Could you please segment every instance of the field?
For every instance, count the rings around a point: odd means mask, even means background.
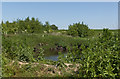
[[[32,29],[29,28],[31,27],[24,26],[25,28],[24,27],[23,29],[23,25],[18,27],[17,26],[22,24],[22,20],[21,23],[4,23],[2,24],[3,28],[2,39],[2,77],[71,77],[69,78],[76,77],[108,77],[119,78],[120,76],[120,44],[118,36],[118,30],[100,29],[89,29],[86,25],[78,23],[77,22],[74,26],[70,25],[68,30],[64,30],[52,29],[52,26],[48,25],[40,25],[36,26],[36,28]],[[49,59],[47,59],[44,57],[49,56],[55,55],[56,53],[58,56],[58,61],[54,61]],[[42,29],[41,31],[37,30],[37,28],[43,28]],[[12,28],[5,27],[8,25],[12,27]],[[14,28],[13,25],[17,25]],[[66,53],[66,56],[64,56],[64,53]],[[27,31],[24,29],[27,28]],[[55,29],[55,24],[54,27]]]

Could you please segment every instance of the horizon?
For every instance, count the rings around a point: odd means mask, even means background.
[[[99,28],[101,29],[97,28],[96,29],[94,28],[91,29],[96,30],[101,30],[105,28]],[[111,29],[107,28],[105,29],[114,30],[119,30],[119,28],[115,29]],[[44,26],[45,22],[44,25],[39,19],[40,18],[36,18],[34,19],[38,19],[40,23],[41,22]],[[66,29],[62,28],[64,29],[61,29],[57,28],[60,30],[68,30],[68,28]],[[23,19],[18,19],[20,20],[25,20],[27,17]],[[72,25],[75,23],[72,23],[67,26]],[[12,21],[10,22],[9,20],[9,24],[10,23],[14,22]],[[31,18],[28,16],[31,21],[32,16]],[[15,20],[14,21],[18,21],[17,20],[17,19]],[[80,23],[81,24],[83,21],[80,22]],[[3,22],[4,23],[7,21]],[[78,21],[77,23],[79,23]],[[48,20],[48,22],[49,22],[49,21]],[[52,25],[52,24],[51,23],[51,25]],[[89,29],[89,26],[88,27]]]
[[[50,24],[50,25],[54,24],[60,29],[68,29],[68,26],[71,24],[80,22],[81,24],[82,20],[85,24],[87,24],[90,29],[101,29],[105,28],[114,29],[118,29],[118,3],[116,2],[70,2],[72,3],[68,2],[3,2],[2,5],[2,17],[4,22],[8,21],[10,22],[17,21],[17,19],[24,19],[28,17],[29,16],[30,18],[35,17],[33,18],[38,18],[41,23],[42,21],[43,25],[47,20]]]

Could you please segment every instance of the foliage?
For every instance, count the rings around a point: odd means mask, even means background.
[[[84,37],[88,36],[88,33],[89,29],[87,25],[83,24],[83,21],[81,25],[80,23],[80,21],[79,23],[75,23],[75,24],[69,26],[68,33],[70,35],[75,36]]]
[[[25,40],[27,39],[24,39],[24,41],[19,39],[16,39],[16,41],[13,41],[9,39],[7,39],[3,36],[2,40],[4,40],[2,42],[4,43],[2,44],[3,50],[2,51],[5,56],[6,57],[12,60],[15,59],[19,60],[17,61],[31,62],[35,61],[35,59],[33,57],[34,51],[33,53],[33,48],[28,45]],[[43,59],[42,48],[41,49],[41,50],[38,56],[37,57],[37,58],[42,59]]]
[[[67,66],[64,64],[64,59],[63,61],[64,57],[64,53],[63,55],[60,51],[59,54],[59,58],[58,56],[57,66],[59,66],[63,68]]]
[[[21,20],[19,19],[16,21],[11,22],[11,23],[8,21],[7,20],[4,24],[3,20],[1,24],[2,24],[3,35],[4,33],[5,35],[8,34],[13,34],[28,33],[44,33],[42,32],[47,31],[49,34],[49,29],[50,31],[52,27],[53,30],[57,30],[57,26],[53,25],[55,26],[51,25],[49,25],[49,22],[45,22],[47,23],[44,25],[40,22],[39,23],[38,17],[36,20],[33,16],[31,19],[28,17],[24,20]]]
[[[42,63],[40,62],[47,64],[52,65],[52,67],[57,66],[56,68],[60,68],[60,70],[64,72],[62,73],[66,76],[73,77],[111,77],[116,78],[120,77],[120,43],[118,38],[118,34],[117,32],[113,32],[108,29],[103,29],[103,31],[101,34],[101,30],[97,31],[93,30],[90,30],[87,25],[82,24],[78,23],[71,25],[70,25],[68,30],[57,30],[58,28],[54,25],[50,25],[47,21],[44,26],[38,19],[33,18],[30,20],[28,16],[25,20],[18,20],[11,23],[8,21],[5,23],[2,22],[2,28],[3,32],[2,41],[2,57],[3,63],[2,61],[3,69],[3,76],[8,77],[15,76],[13,75],[17,74],[17,76],[21,76],[21,73],[23,76],[40,76],[38,75],[43,76],[43,71],[45,66],[44,66],[40,64],[36,67],[31,66],[35,66],[30,63]],[[45,52],[46,48],[48,50],[52,47],[54,48],[58,46],[61,47],[66,47],[67,51],[66,50],[67,54],[65,57],[60,51],[59,54],[58,61],[54,61],[46,60],[44,57]],[[68,67],[64,64],[67,63],[74,64],[78,64],[80,65],[79,70],[73,71],[72,70],[72,74],[70,73],[65,72],[65,68]],[[11,65],[11,63],[14,59],[15,62],[26,62],[30,64],[24,65],[22,68],[19,68],[19,64],[15,63]],[[51,35],[50,32],[56,29],[55,33],[59,32],[63,34],[67,32],[68,32],[69,35],[58,35],[59,36]],[[36,45],[40,44],[40,43],[44,45],[42,45],[37,47],[38,52],[37,53],[33,52]],[[48,71],[54,71],[54,69],[48,67]],[[70,35],[75,36],[80,36],[78,37],[74,37],[68,36]],[[41,71],[36,75],[36,74],[39,69]],[[45,31],[50,34],[48,34],[44,33]],[[53,52],[48,53],[52,55]],[[93,33],[94,35],[95,33],[94,38],[93,37]],[[58,75],[57,74],[55,73],[57,77]],[[29,34],[32,33],[34,34]],[[86,38],[81,38],[84,37]]]
[[[52,30],[58,30],[58,27],[57,26],[53,24],[53,25],[50,26]]]
[[[82,65],[80,68],[78,76],[81,77],[111,77],[116,78],[120,77],[120,57],[119,59],[120,53],[119,54],[120,46],[120,42],[118,40],[118,34],[116,34],[112,35],[109,31],[108,29],[103,29],[103,32],[101,37],[99,38],[101,39],[95,42],[97,43],[93,44],[92,44],[88,47],[86,48],[83,44],[81,47],[82,51],[78,51],[80,50],[76,47],[75,46],[75,50],[74,50],[66,56],[66,60],[70,62],[74,62],[79,63]]]

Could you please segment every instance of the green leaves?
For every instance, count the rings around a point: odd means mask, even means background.
[[[6,57],[13,60],[13,59],[17,59],[19,61],[31,62],[35,61],[35,59],[39,60],[43,60],[44,59],[43,55],[44,56],[43,52],[44,52],[42,48],[40,48],[39,55],[38,54],[37,58],[32,57],[34,56],[33,48],[28,45],[25,40],[27,39],[21,39],[11,40],[7,38],[3,38],[3,50],[2,50],[5,56]]]
[[[88,36],[88,32],[90,31],[88,28],[88,26],[82,23],[81,25],[79,21],[79,23],[75,23],[75,24],[69,26],[68,33],[69,35],[76,36],[84,37]]]
[[[64,60],[65,62],[64,58],[64,54],[63,54],[60,52],[58,53],[59,55],[57,63],[57,67],[58,66],[63,68],[67,66],[63,63],[65,63]]]
[[[13,34],[28,33],[44,33],[45,29],[49,34],[49,32],[51,29],[52,27],[53,30],[57,30],[59,28],[57,26],[53,25],[50,26],[48,22],[47,21],[45,25],[43,25],[38,19],[37,17],[36,20],[33,16],[31,19],[28,17],[24,20],[17,19],[19,20],[15,21],[14,21],[11,23],[10,24],[8,20],[6,23],[1,22],[3,23],[1,23],[2,27],[2,33],[5,35],[9,34]]]
[[[86,49],[84,45],[80,45],[82,46],[80,47],[82,50],[81,52],[77,50],[80,50],[76,47],[72,47],[75,48],[67,54],[66,62],[67,61],[69,61],[78,63],[82,64],[82,65],[79,70],[79,76],[84,77],[111,77],[115,78],[119,76],[120,78],[119,72],[120,74],[120,57],[119,59],[120,53],[117,52],[120,50],[120,44],[118,40],[118,36],[116,35],[112,35],[109,31],[108,29],[103,29],[103,33],[99,40],[94,44],[88,44],[91,45],[87,48]],[[76,59],[77,56],[79,59],[79,63]],[[74,61],[75,60],[77,61]]]

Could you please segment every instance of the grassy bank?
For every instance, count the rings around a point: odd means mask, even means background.
[[[58,31],[60,30],[49,33],[35,33],[11,34],[3,35],[2,41],[3,47],[2,53],[3,77],[115,77],[113,78],[118,77],[120,76],[120,72],[119,67],[120,67],[119,56],[118,52],[119,52],[120,47],[118,39],[118,36],[116,35],[117,31],[110,31],[111,35],[107,35],[102,32],[104,31],[98,30],[94,30],[94,35],[90,35],[90,36],[82,38],[77,36],[73,37],[74,36],[67,35],[65,30],[61,31]],[[49,52],[51,48],[56,48],[56,46],[66,47],[68,52],[65,58],[62,53],[57,53],[59,54],[58,61],[56,61],[48,60],[44,58],[44,54],[50,54],[54,53],[52,51],[48,53],[48,50]],[[34,52],[34,48],[37,48],[37,52]]]
[[[73,46],[83,44],[88,45],[90,40],[91,42],[95,42],[93,41],[97,38],[92,39],[94,38],[86,38],[77,37],[73,37],[66,35],[60,35],[46,34],[17,34],[15,35],[9,34],[6,36],[2,36],[6,38],[3,40],[7,40],[11,42],[12,43],[19,41],[19,40],[24,41],[25,44],[28,44],[26,45],[32,48],[36,47],[38,44],[43,44],[41,47],[45,50],[49,50],[51,48],[55,48],[56,46],[56,45],[65,47],[69,46]],[[89,39],[89,41],[87,40]]]

